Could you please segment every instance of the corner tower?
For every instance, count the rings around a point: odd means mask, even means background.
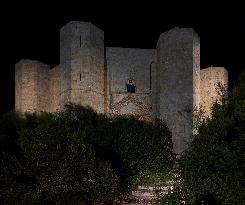
[[[39,112],[43,111],[48,112],[50,107],[50,103],[49,80],[49,72],[50,66],[45,64],[38,61],[32,60],[24,59],[15,64],[15,110],[20,113],[31,112],[29,113],[35,112]]]
[[[207,67],[209,68],[202,69],[200,74],[201,78],[200,85],[201,88],[200,93],[200,106],[202,111],[205,118],[209,117],[210,118],[212,114],[212,108],[213,104],[217,101],[218,103],[221,99],[222,93],[222,91],[227,91],[228,89],[228,74],[227,70],[223,67]]]
[[[165,121],[172,133],[173,146],[176,153],[180,153],[186,149],[191,140],[193,128],[193,118],[192,114],[195,107],[198,109],[200,98],[199,90],[200,78],[200,45],[199,38],[193,29],[187,28],[175,28],[160,35],[157,47],[157,76],[158,88],[157,113],[161,119]]]
[[[89,22],[85,22],[71,21],[62,28],[60,34],[60,56],[61,78],[61,106],[63,106],[69,102],[91,107],[98,112],[103,113],[104,111],[104,32]]]

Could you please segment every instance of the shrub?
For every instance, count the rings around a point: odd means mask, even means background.
[[[87,144],[81,133],[75,131],[71,132],[70,120],[62,115],[43,114],[38,116],[34,115],[27,115],[24,126],[19,132],[18,144],[21,156],[19,160],[12,156],[2,152],[2,158],[6,162],[1,166],[5,169],[1,176],[5,176],[2,180],[5,185],[1,192],[5,194],[5,199],[9,203],[19,201],[20,204],[36,203],[59,204],[72,204],[76,203],[85,204],[93,204],[97,202],[109,201],[113,199],[117,188],[117,178],[109,163],[101,160],[97,160],[95,153],[91,145]]]
[[[133,178],[137,175],[148,175],[148,173],[166,172],[171,169],[175,158],[172,148],[171,134],[168,129],[164,122],[156,120],[157,121],[146,123],[135,119],[131,117],[127,118],[121,118],[119,117],[114,120],[112,124],[114,132],[113,143],[112,143],[114,152],[121,158],[120,163],[122,164],[117,163],[115,168],[119,173],[120,178],[124,185],[125,191],[132,191],[137,184],[131,183]],[[119,171],[122,166],[123,170]]]
[[[157,120],[150,122],[139,121],[133,117],[120,116],[115,118],[108,118],[104,115],[98,115],[90,109],[81,109],[81,106],[75,105],[68,105],[66,110],[64,111],[64,115],[67,118],[72,118],[72,124],[67,127],[73,127],[80,130],[88,142],[88,143],[92,145],[96,153],[96,155],[99,159],[110,162],[113,169],[116,173],[120,182],[119,190],[120,194],[129,193],[135,188],[136,184],[131,182],[136,175],[148,174],[150,172],[166,172],[170,170],[173,164],[175,157],[175,155],[172,150],[171,134],[167,127],[163,121]],[[88,111],[92,112],[87,116]]]
[[[184,200],[188,204],[200,204],[203,200],[202,204],[244,204],[245,200],[245,144],[245,71],[240,76],[240,80],[238,85],[234,89],[227,99],[223,99],[224,104],[215,104],[213,108],[213,113],[212,118],[201,124],[199,128],[199,133],[192,142],[190,149],[183,154],[178,162],[179,169],[178,170],[182,181],[177,188],[171,195],[173,196],[177,196],[178,200]],[[180,190],[182,194],[179,196]]]
[[[171,135],[166,126],[163,122],[157,121],[150,123],[139,121],[131,117],[122,117],[111,119],[104,115],[95,113],[91,108],[86,108],[76,105],[69,104],[63,111],[53,114],[41,113],[43,114],[26,114],[24,118],[12,113],[2,117],[1,124],[0,135],[4,142],[14,143],[13,152],[3,149],[0,154],[1,160],[0,169],[1,167],[0,181],[3,186],[0,187],[0,198],[3,203],[10,204],[110,204],[123,193],[133,190],[132,181],[134,175],[151,172],[165,171],[170,169],[173,163],[174,155],[172,151]]]

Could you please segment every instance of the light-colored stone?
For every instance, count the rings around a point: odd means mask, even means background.
[[[200,91],[200,95],[201,99],[200,106],[203,112],[205,118],[206,117],[211,117],[211,111],[212,105],[217,101],[218,103],[220,99],[221,101],[222,91],[223,88],[225,92],[228,88],[228,74],[227,70],[223,67],[208,67],[210,68],[202,69],[201,72],[201,76],[200,87],[201,87]]]
[[[199,38],[193,29],[186,29],[175,28],[161,35],[158,42],[157,47],[158,62],[157,66],[159,82],[159,110],[160,118],[165,120],[165,121],[172,132],[172,137],[175,150],[179,153],[186,149],[191,140],[193,122],[192,117],[193,108],[198,102],[199,89],[200,69],[200,60],[199,55],[200,49]]]
[[[15,108],[17,112],[34,112],[47,111],[49,108],[49,95],[50,97],[49,88],[49,66],[43,63],[37,61],[31,60],[22,60],[16,64],[15,73]]]
[[[136,115],[141,119],[151,119],[154,115],[152,108],[152,86],[151,84],[155,83],[150,74],[151,70],[151,66],[156,60],[156,51],[153,49],[146,49],[124,48],[112,48],[110,47],[106,49],[107,70],[109,75],[108,78],[108,90],[109,90],[107,98],[108,100],[108,110],[113,114]],[[135,85],[136,93],[128,93],[126,87],[127,81],[131,79]]]
[[[97,112],[112,115],[133,115],[143,120],[151,120],[155,118],[161,118],[166,122],[172,133],[175,152],[180,153],[188,147],[193,129],[193,108],[204,107],[209,116],[211,106],[219,97],[215,91],[216,83],[227,84],[228,75],[224,68],[211,68],[200,70],[200,46],[199,37],[192,28],[175,28],[160,35],[156,49],[148,49],[105,47],[104,42],[104,32],[89,22],[71,21],[60,29],[60,64],[50,70],[48,65],[32,60],[22,60],[16,64],[15,73],[15,104],[16,111],[21,113],[28,112],[55,112],[63,109],[64,105],[70,102],[92,107]],[[127,85],[130,81],[135,87],[135,93],[127,92]]]

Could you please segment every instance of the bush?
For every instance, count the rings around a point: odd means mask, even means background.
[[[151,123],[142,122],[130,117],[121,117],[112,119],[108,118],[105,115],[97,114],[91,109],[69,104],[62,112],[54,114],[26,114],[24,118],[12,113],[2,117],[1,122],[0,136],[3,144],[15,144],[11,152],[6,148],[1,150],[0,197],[1,201],[5,204],[101,204],[110,204],[122,194],[133,189],[132,180],[135,175],[150,172],[165,171],[170,169],[173,163],[174,155],[172,151],[171,135],[164,123],[159,121]]]
[[[132,180],[135,176],[144,174],[148,175],[148,173],[167,172],[172,168],[175,156],[172,150],[172,146],[171,135],[166,125],[162,122],[157,120],[153,122],[146,123],[141,121],[136,120],[132,117],[128,118],[121,118],[119,117],[114,120],[112,124],[114,133],[113,142],[112,144],[114,152],[121,158],[120,163],[122,164],[116,163],[115,169],[119,175],[121,180],[124,185],[125,191],[131,191],[138,185],[132,182]],[[119,171],[122,166],[123,170]]]
[[[99,159],[110,162],[113,169],[116,173],[118,177],[120,186],[118,191],[120,195],[130,193],[135,187],[137,183],[131,183],[134,177],[139,174],[153,172],[166,172],[170,170],[173,164],[175,157],[175,155],[172,150],[171,134],[164,122],[157,120],[150,122],[139,121],[133,117],[128,117],[122,116],[114,118],[108,118],[104,115],[99,115],[95,113],[90,109],[81,109],[81,106],[72,105],[68,105],[63,114],[67,118],[71,118],[69,128],[74,127],[74,129],[83,129],[79,131],[82,132],[88,143],[92,145],[96,153],[96,155]],[[89,110],[93,113],[87,114]]]
[[[6,190],[1,190],[1,193],[7,193],[6,200],[11,204],[11,200],[16,201],[20,201],[20,204],[36,203],[59,204],[72,204],[76,203],[87,204],[93,204],[97,201],[103,202],[113,199],[117,186],[117,179],[115,174],[111,168],[110,163],[97,160],[93,148],[85,142],[84,137],[78,132],[71,132],[71,127],[66,125],[71,123],[69,118],[65,118],[62,114],[57,116],[45,114],[39,116],[27,114],[25,124],[19,132],[19,148],[21,153],[22,159],[18,160],[10,158],[8,166],[4,170],[3,175],[8,177],[4,179]],[[8,169],[13,166],[12,170]]]
[[[222,105],[218,103],[214,105],[212,118],[201,124],[199,128],[199,133],[192,142],[190,149],[183,154],[178,162],[179,169],[177,169],[182,180],[176,190],[171,194],[173,200],[177,195],[178,201],[183,200],[188,204],[200,204],[203,200],[202,204],[244,204],[245,202],[245,146],[245,71],[240,76],[240,80],[238,85],[234,89],[228,98],[224,99]]]

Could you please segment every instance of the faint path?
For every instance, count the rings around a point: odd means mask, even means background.
[[[167,194],[168,190],[172,188],[174,183],[174,181],[166,181],[166,182],[143,186],[138,186],[137,190],[133,192],[131,196],[123,201],[120,205],[139,205],[153,204],[154,200],[156,203],[160,197],[166,194]]]

